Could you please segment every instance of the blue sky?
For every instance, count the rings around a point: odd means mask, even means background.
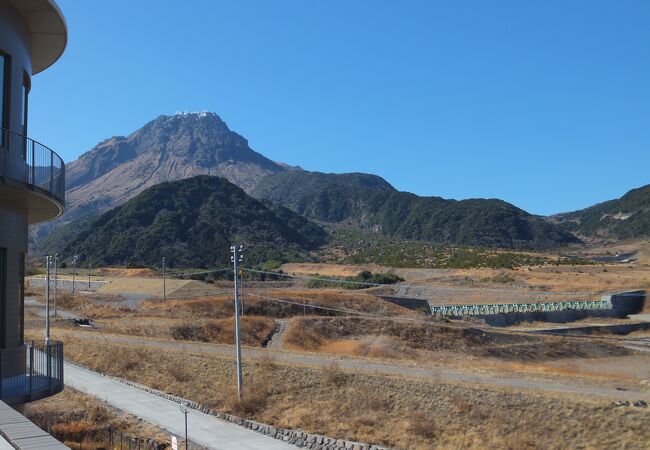
[[[159,115],[185,111],[214,111],[250,142],[252,148],[275,160],[323,172],[371,172],[382,176],[400,190],[449,198],[498,197],[539,215],[582,208],[650,182],[650,1],[480,1],[282,0],[272,1],[58,0],[69,25],[69,46],[59,63],[34,78],[30,101],[30,135],[54,148],[69,162],[108,136],[128,134]]]

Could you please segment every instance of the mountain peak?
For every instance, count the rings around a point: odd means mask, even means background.
[[[213,117],[217,118],[221,120],[219,116],[216,113],[208,111],[194,112],[189,112],[185,111],[183,112],[177,112],[172,116],[159,116],[162,117],[199,117],[197,118]]]
[[[250,190],[261,178],[269,174],[290,170],[285,166],[275,162],[250,148],[248,141],[241,135],[231,130],[215,112],[180,112],[173,115],[161,115],[147,123],[139,129],[125,136],[114,137],[101,142],[66,167],[66,183],[68,204],[67,219],[93,211],[100,211],[123,203],[148,187],[161,182],[183,179],[198,175],[220,176],[246,190]]]

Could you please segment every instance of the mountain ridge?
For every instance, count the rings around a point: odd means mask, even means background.
[[[548,220],[559,225],[572,232],[588,238],[599,239],[626,239],[650,236],[650,184],[631,189],[621,197],[596,204],[586,208],[569,212],[556,214],[548,217]]]
[[[559,227],[504,201],[497,199],[478,199],[450,200],[439,197],[422,197],[411,193],[398,191],[379,176],[364,174],[327,174],[303,171],[298,173],[287,172],[269,175],[261,180],[251,192],[254,197],[279,203],[313,220],[333,223],[345,221],[365,229],[404,239],[422,240],[441,243],[508,248],[533,248],[542,249],[577,242],[577,238]]]
[[[252,263],[270,260],[283,261],[292,256],[301,255],[303,259],[307,257],[307,252],[316,248],[326,241],[327,235],[323,229],[299,215],[279,206],[268,206],[247,195],[243,190],[223,178],[203,175],[160,183],[145,190],[126,202],[85,223],[82,229],[62,250],[62,258],[81,253],[86,261],[94,265],[123,265],[132,264],[156,266],[164,255],[173,266],[188,267],[212,267],[229,263],[229,245],[240,241],[247,243],[247,261]]]

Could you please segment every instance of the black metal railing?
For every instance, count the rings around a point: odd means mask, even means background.
[[[64,369],[63,346],[61,342],[49,340],[49,342],[41,341],[32,341],[24,346],[13,349],[0,349],[0,398],[6,403],[12,404],[28,402],[54,395],[63,389],[64,380],[63,375]]]
[[[58,154],[46,146],[25,136],[3,128],[0,133],[0,177],[24,184],[39,190],[53,197],[63,205],[65,198],[65,164]]]
[[[159,443],[156,439],[152,437],[144,439],[140,437],[131,436],[117,430],[110,426],[105,431],[104,435],[98,436],[103,439],[106,448],[112,450],[163,450],[169,447],[166,443]]]

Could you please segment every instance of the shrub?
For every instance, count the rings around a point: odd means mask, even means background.
[[[425,416],[422,412],[411,412],[409,419],[409,428],[411,432],[419,436],[430,439],[434,437],[435,433],[435,423],[433,418]]]
[[[347,374],[342,370],[338,364],[335,361],[322,369],[323,379],[324,383],[339,388],[343,386],[347,381]]]
[[[174,360],[168,367],[168,371],[176,381],[182,382],[186,382],[190,381],[191,377],[186,368],[183,362],[179,360]]]

